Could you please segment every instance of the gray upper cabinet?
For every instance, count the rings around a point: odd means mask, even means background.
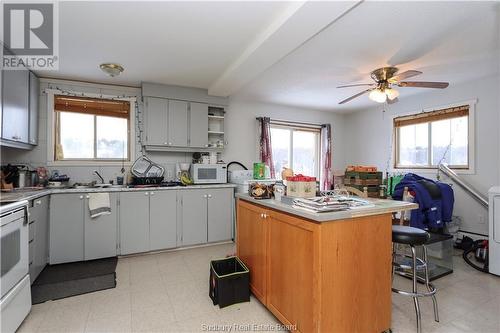
[[[117,194],[110,193],[110,202],[111,214],[103,215],[93,218],[90,215],[90,211],[88,205],[89,194],[86,194],[85,207],[85,224],[84,228],[85,234],[85,242],[84,247],[85,251],[84,260],[91,260],[116,256],[117,252],[117,224],[118,220],[117,207]]]
[[[124,255],[149,251],[149,192],[137,191],[139,192],[128,192],[120,193],[120,203],[119,207],[120,223],[120,254]]]
[[[28,139],[30,145],[38,145],[38,115],[39,93],[39,80],[37,76],[30,71],[29,78],[29,135]]]
[[[177,191],[168,190],[170,191],[150,191],[150,208],[149,212],[150,230],[150,251],[177,247],[177,215],[176,211],[177,207]]]
[[[167,129],[168,113],[168,100],[161,98],[149,97],[145,97],[146,129],[146,143],[149,145],[167,145],[168,143]]]
[[[182,190],[182,200],[181,204],[182,210],[182,244],[183,246],[207,243],[207,200],[208,196],[206,190]]]
[[[28,143],[29,137],[29,70],[7,70],[3,71],[2,80],[3,78],[2,87],[2,138],[8,140],[23,143]]]
[[[183,101],[169,100],[168,103],[168,145],[178,147],[186,147],[188,143],[188,103]]]
[[[55,194],[51,196],[50,205],[49,244],[50,242],[49,251],[50,264],[55,264],[69,262],[80,261],[84,259],[84,213],[83,209],[84,205],[84,194]]]
[[[208,242],[214,242],[228,240],[232,238],[232,216],[233,194],[233,189],[210,189],[208,192]]]
[[[190,115],[189,146],[199,148],[199,147],[203,148],[208,147],[208,105],[201,103],[190,103]]]

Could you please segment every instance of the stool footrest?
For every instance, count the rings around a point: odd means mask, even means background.
[[[427,297],[432,296],[436,293],[436,289],[433,284],[429,283],[429,286],[431,290],[427,292],[418,292],[414,293],[409,291],[401,290],[395,288],[391,288],[393,292],[407,296],[416,297]]]

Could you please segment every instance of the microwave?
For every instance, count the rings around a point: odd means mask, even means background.
[[[226,164],[191,164],[191,176],[194,184],[202,184],[223,183],[227,183],[227,168]]]

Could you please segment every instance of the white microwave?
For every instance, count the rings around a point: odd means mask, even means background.
[[[226,164],[192,164],[190,169],[191,171],[191,176],[194,184],[198,184],[227,183],[227,168]]]

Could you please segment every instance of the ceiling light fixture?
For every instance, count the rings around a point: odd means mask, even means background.
[[[377,89],[372,90],[369,95],[369,98],[374,101],[379,103],[383,103],[386,101],[387,97],[386,93],[383,91],[377,88]]]
[[[387,96],[388,99],[391,100],[391,101],[395,99],[399,96],[399,92],[397,90],[390,88],[386,88],[384,91]]]
[[[118,76],[120,74],[124,71],[124,69],[121,65],[113,63],[104,63],[98,66],[100,67],[100,68],[103,72],[112,77]]]

